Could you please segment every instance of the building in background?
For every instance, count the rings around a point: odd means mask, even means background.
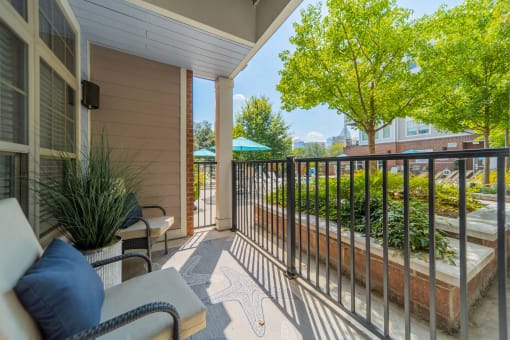
[[[299,148],[304,148],[306,145],[307,144],[303,141],[299,139],[295,139],[297,140],[294,140],[292,148],[294,149]]]
[[[458,150],[478,148],[483,148],[483,142],[475,141],[477,135],[469,132],[457,133],[441,132],[432,125],[418,122],[411,118],[397,118],[389,125],[377,132],[376,137],[376,153],[426,152],[452,150]],[[344,153],[350,156],[357,155],[365,155],[369,153],[368,148],[368,137],[366,133],[359,131],[359,141],[358,145],[349,145],[344,148]],[[440,171],[447,169],[451,170],[455,168],[454,160],[446,159],[438,159],[436,163],[436,168]],[[413,172],[422,172],[428,165],[417,160],[410,165]],[[469,165],[470,169],[479,170],[483,169],[483,163],[477,162],[471,165]],[[395,167],[400,171],[401,165],[396,162],[388,165]],[[355,126],[353,124],[348,122],[347,125]]]

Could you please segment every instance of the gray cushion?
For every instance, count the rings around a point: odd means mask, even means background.
[[[204,328],[206,324],[206,308],[196,295],[174,268],[169,268],[133,278],[120,285],[114,286],[105,291],[105,300],[102,311],[102,322],[144,304],[159,301],[169,302],[176,307],[180,315],[181,324],[180,333],[181,338],[185,338]],[[171,316],[166,313],[154,313],[107,334],[99,339],[172,339],[172,329],[173,321]]]
[[[150,231],[151,237],[159,237],[163,235],[174,223],[174,217],[170,216],[162,216],[156,217],[146,218],[150,226]],[[118,235],[124,240],[146,237],[146,224],[142,221],[138,221],[127,228],[119,230]]]

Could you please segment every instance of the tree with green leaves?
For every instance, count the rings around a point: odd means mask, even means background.
[[[334,143],[326,149],[326,152],[327,156],[334,157],[339,155],[343,153],[344,145],[343,143],[337,142],[335,143]]]
[[[238,159],[242,157],[242,159],[269,159],[284,158],[290,154],[292,141],[289,132],[289,128],[283,119],[281,113],[277,112],[273,112],[271,103],[268,98],[264,96],[259,97],[252,96],[246,102],[239,113],[236,114],[233,132],[233,138],[244,137],[271,148],[269,151],[234,152],[234,158]]]
[[[208,121],[198,122],[193,124],[194,148],[194,150],[211,147],[215,145],[215,133],[212,128],[212,124]]]
[[[291,152],[291,155],[297,158],[303,158],[305,154],[305,148],[303,147],[296,147],[298,148],[294,148]]]
[[[423,121],[433,123],[436,127],[455,132],[470,129],[483,136],[485,148],[489,147],[492,133],[496,130],[504,130],[509,125],[510,65],[510,3],[506,0],[466,0],[460,5],[449,9],[442,7],[432,15],[422,18],[417,24],[417,28],[423,32],[422,43],[417,59],[422,74],[429,85],[426,90],[427,98],[417,116]],[[490,160],[486,159],[484,182],[489,183]]]
[[[326,155],[326,149],[324,143],[316,142],[307,142],[304,149],[304,155],[302,155],[306,158],[316,158],[325,157]]]
[[[330,0],[326,2],[327,14],[322,14],[321,5],[311,5],[301,12],[301,22],[294,24],[295,34],[289,40],[295,47],[294,51],[284,50],[280,55],[284,67],[280,72],[281,78],[277,88],[280,92],[284,109],[289,111],[298,108],[308,109],[324,103],[339,114],[345,114],[347,118],[368,135],[369,153],[375,153],[375,134],[389,124],[397,117],[403,117],[410,114],[422,96],[422,84],[419,72],[414,72],[412,66],[412,53],[414,49],[415,32],[409,21],[410,11],[396,6],[395,0]]]

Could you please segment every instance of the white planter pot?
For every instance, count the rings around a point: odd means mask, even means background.
[[[122,260],[114,263],[103,266],[96,269],[99,275],[103,282],[105,289],[118,284],[122,283]],[[119,241],[107,247],[102,248],[83,252],[84,255],[90,263],[109,258],[122,254],[122,243],[119,237]]]

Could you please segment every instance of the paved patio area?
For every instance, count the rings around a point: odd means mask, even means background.
[[[194,237],[183,240],[172,241],[170,255],[162,255],[156,261],[162,268],[176,267],[208,308],[207,329],[191,337],[195,339],[325,339],[366,338],[367,336],[354,325],[343,319],[340,312],[323,303],[294,280],[287,279],[282,268],[268,259],[253,246],[235,233],[206,230],[196,232]]]
[[[302,279],[289,280],[284,274],[284,268],[268,258],[255,246],[239,234],[228,231],[219,232],[207,227],[196,231],[193,237],[169,241],[170,253],[164,256],[163,243],[156,244],[152,255],[157,268],[176,267],[208,308],[207,329],[191,337],[195,339],[351,339],[376,338],[364,329],[355,320],[329,301],[322,297]],[[478,305],[476,311],[470,315],[470,336],[485,334],[489,338],[497,338],[497,315],[496,311],[497,287],[493,284],[486,296]],[[390,303],[390,330],[394,338],[403,338],[404,332],[403,308]],[[412,318],[412,339],[422,339],[429,337],[427,321]],[[375,294],[372,301],[372,321],[382,325],[382,299]],[[363,293],[364,288],[358,286],[356,296],[357,310],[363,315],[364,302]],[[438,339],[455,339],[450,336],[438,330]]]

